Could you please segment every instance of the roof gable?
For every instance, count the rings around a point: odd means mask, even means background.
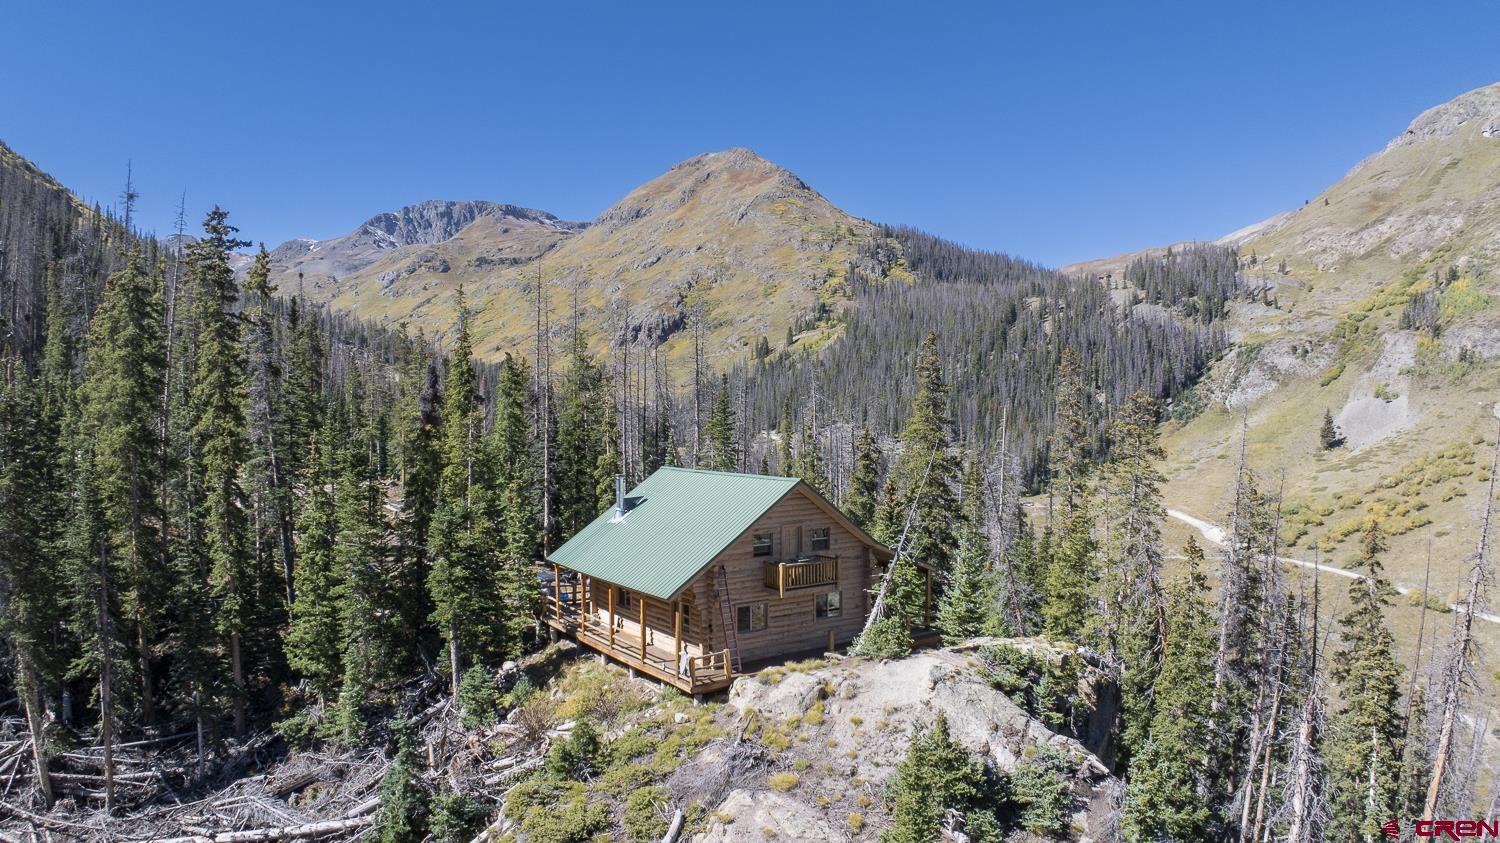
[[[663,467],[627,493],[628,511],[620,518],[612,506],[547,557],[550,562],[664,600],[669,600],[788,493],[804,484],[797,478]],[[814,492],[810,496],[848,526],[847,519]],[[879,548],[868,536],[854,528],[855,535]]]

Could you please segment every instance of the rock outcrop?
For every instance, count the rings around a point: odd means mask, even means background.
[[[1047,659],[1053,646],[1033,638],[1013,641],[980,640],[959,648],[921,651],[901,659],[881,661],[847,658],[809,669],[769,670],[739,679],[728,693],[728,705],[743,717],[764,725],[795,724],[787,748],[772,761],[772,768],[795,770],[796,786],[781,792],[770,786],[739,786],[728,792],[711,815],[709,830],[695,838],[702,843],[748,839],[752,835],[801,840],[874,840],[887,819],[879,796],[905,756],[912,736],[942,713],[947,718],[952,736],[998,773],[1010,773],[1042,744],[1062,751],[1070,760],[1075,813],[1071,825],[1075,839],[1097,839],[1113,821],[1120,785],[1097,755],[1077,739],[1060,734],[1030,714],[989,681],[979,649],[997,643]],[[846,803],[850,793],[868,794],[860,820],[851,827]],[[1101,686],[1080,689],[1080,699],[1109,697],[1113,689]],[[837,791],[844,798],[830,803],[829,791]]]

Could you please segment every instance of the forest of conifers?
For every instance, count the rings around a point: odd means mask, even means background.
[[[1382,537],[1373,524],[1362,538],[1362,571],[1330,633],[1314,583],[1291,579],[1277,562],[1278,500],[1243,461],[1225,494],[1227,539],[1214,559],[1191,542],[1167,573],[1157,424],[1226,345],[1217,320],[1242,289],[1234,249],[1202,245],[1131,265],[1119,279],[1081,281],[1002,255],[975,252],[906,228],[881,228],[859,266],[905,265],[918,279],[906,285],[851,267],[852,302],[808,318],[838,324],[842,337],[813,352],[756,353],[721,377],[669,372],[651,349],[621,347],[597,361],[572,325],[493,365],[474,361],[463,315],[442,352],[417,333],[376,329],[274,290],[264,249],[241,274],[231,264],[244,243],[224,210],[209,211],[195,237],[160,241],[132,230],[130,188],[118,216],[84,206],[34,172],[0,167],[4,380],[0,395],[0,588],[5,656],[0,698],[17,700],[36,748],[30,780],[44,803],[64,795],[48,775],[50,749],[72,734],[105,747],[104,811],[117,808],[109,748],[171,723],[192,730],[204,776],[227,740],[275,727],[288,741],[356,745],[401,709],[401,684],[414,673],[441,675],[455,696],[535,643],[536,562],[608,504],[617,472],[637,480],[665,463],[799,475],[899,553],[858,650],[886,657],[907,651],[922,607],[913,559],[933,567],[941,584],[936,624],[949,642],[980,634],[1040,635],[1085,646],[1118,681],[1122,705],[1111,764],[1124,783],[1118,833],[1123,839],[1362,840],[1393,816],[1470,816],[1476,794],[1470,612],[1457,613],[1446,655],[1424,672],[1400,664],[1382,611],[1393,591],[1381,572]],[[897,794],[891,840],[932,840],[932,811],[902,812]],[[976,839],[1005,820],[938,788],[927,805],[968,811]],[[1019,499],[1045,491],[1049,517],[1032,523]],[[1487,576],[1482,552],[1470,573],[1469,607]]]

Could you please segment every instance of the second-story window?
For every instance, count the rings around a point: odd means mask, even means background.
[[[752,551],[754,557],[771,556],[773,552],[773,535],[770,531],[752,534]]]
[[[831,547],[831,532],[829,527],[814,527],[809,530],[810,550],[813,552],[829,551]]]

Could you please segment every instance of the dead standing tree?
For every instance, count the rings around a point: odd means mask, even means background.
[[[1438,735],[1434,750],[1432,771],[1423,812],[1423,820],[1432,820],[1437,810],[1448,771],[1456,723],[1465,692],[1473,686],[1474,639],[1473,628],[1475,615],[1483,611],[1492,574],[1487,555],[1496,479],[1495,474],[1500,468],[1500,435],[1497,436],[1484,505],[1478,543],[1468,574],[1464,598],[1455,615],[1454,628],[1439,680],[1442,691]]]

